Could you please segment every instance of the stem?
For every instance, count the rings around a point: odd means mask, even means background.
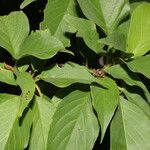
[[[35,83],[35,87],[40,97],[42,97],[43,94],[42,93],[38,85],[36,84]]]

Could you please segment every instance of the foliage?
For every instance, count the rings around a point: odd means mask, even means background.
[[[34,0],[24,0],[20,5],[20,9],[0,16],[0,150],[21,150],[25,149],[34,150],[94,150],[98,149],[111,150],[146,150],[150,149],[150,82],[150,71],[149,67],[150,61],[150,3],[146,2],[122,0],[52,0],[45,1]],[[38,3],[42,6],[36,10],[40,13],[34,18],[32,13]],[[44,15],[42,22],[35,19],[41,16],[42,10]],[[33,19],[36,24],[33,29]]]

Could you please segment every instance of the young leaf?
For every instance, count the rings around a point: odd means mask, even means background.
[[[52,117],[54,113],[56,108],[55,107],[51,102],[47,100],[43,97],[36,97],[35,100],[35,104],[33,109],[34,111],[33,128],[31,136],[30,147],[29,149],[34,150],[34,149],[39,150],[44,149],[42,150],[46,150],[47,146],[48,133],[49,131],[50,125],[52,121]]]
[[[144,3],[137,7],[132,14],[131,19],[129,31],[128,35],[127,46],[128,52],[135,54],[133,55],[136,56],[140,56],[144,54],[149,51],[150,47],[150,34],[149,30],[150,20],[150,4],[146,3]]]
[[[150,127],[149,129],[150,124],[150,120],[140,108],[136,105],[122,98],[121,97],[120,102],[119,109],[118,109],[114,118],[111,124],[111,150],[135,150],[139,149],[144,150],[150,149],[150,145],[149,141],[150,137]]]
[[[67,96],[63,98],[63,101],[59,104],[55,113],[53,117],[53,121],[50,130],[48,138],[48,148],[46,149],[55,150],[64,150],[62,149],[69,150],[74,150],[78,149],[87,150],[91,150],[93,147],[99,131],[99,127],[98,122],[93,112],[91,103],[90,94],[86,92],[76,91],[74,91]]]
[[[77,65],[78,64],[71,63],[67,63],[69,64],[65,64],[64,67],[60,68],[59,66],[55,66],[49,70],[42,72],[42,73],[39,77],[43,80],[50,83],[54,84],[56,86],[61,87],[65,87],[70,85],[74,83],[78,83],[89,84],[93,81],[95,80],[94,76],[91,75],[85,67]]]
[[[24,0],[22,4],[20,6],[21,9],[25,8],[27,6],[31,3],[37,0]]]
[[[135,59],[134,60],[127,63],[126,63],[129,68],[130,69],[134,72],[140,73],[144,75],[145,76],[150,79],[150,72],[149,68],[150,62],[150,55],[146,55],[148,56],[139,57]]]
[[[100,53],[102,48],[101,49],[101,45],[102,44],[98,43],[99,36],[97,32],[96,27],[94,23],[92,21],[76,17],[74,17],[70,15],[66,15],[64,19],[65,19],[67,23],[68,21],[68,24],[74,28],[77,33],[78,38],[79,37],[82,37],[85,42],[89,48],[97,53]]]
[[[15,80],[13,72],[9,70],[7,70],[4,68],[4,64],[0,63],[0,82],[2,82],[12,85],[17,85]]]
[[[41,59],[47,59],[53,57],[59,50],[64,49],[64,47],[61,41],[59,41],[56,37],[52,36],[51,35],[49,31],[50,30],[42,30],[40,31],[32,32],[31,35],[30,35],[26,38],[24,42],[21,46],[21,52],[19,57],[22,57],[26,55],[31,55]]]
[[[34,95],[35,89],[35,83],[30,74],[26,72],[17,72],[16,75],[17,77],[16,81],[17,83],[20,87],[22,91],[21,98],[20,107],[20,111],[19,109],[18,115],[21,116],[24,110],[32,99]]]
[[[86,17],[93,21],[94,22],[99,26],[106,32],[104,33],[108,33],[114,30],[118,24],[120,20],[121,20],[128,14],[130,9],[127,1],[125,0],[100,0],[102,1],[96,0],[92,1],[90,0],[84,1],[86,0],[77,0],[82,10]]]
[[[105,84],[105,88],[93,85],[91,87],[92,102],[95,110],[96,110],[97,114],[98,114],[98,118],[100,122],[101,128],[101,143],[103,139],[107,128],[112,118],[116,108],[118,104],[119,96],[119,91],[117,87],[117,86],[114,81],[108,78],[104,78],[101,80],[104,80]]]
[[[8,15],[4,16],[0,16],[0,46],[6,49],[14,58],[18,58],[18,55],[20,51],[20,47],[26,37],[28,36],[29,32],[29,25],[28,20],[26,16],[23,12],[19,11],[17,12],[13,12]]]

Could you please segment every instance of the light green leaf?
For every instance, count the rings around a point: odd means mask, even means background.
[[[25,8],[27,6],[31,3],[37,0],[24,0],[22,4],[20,6],[21,9]]]
[[[23,44],[22,44],[20,49],[21,49],[20,57],[27,55],[31,55],[41,59],[47,59],[53,57],[60,49],[64,49],[64,47],[61,41],[59,41],[56,37],[52,36],[51,35],[49,31],[50,30],[46,30],[42,31],[42,30],[40,31],[32,32],[31,35],[28,36],[25,40]]]
[[[28,111],[24,117],[19,120],[18,115],[20,101],[20,97],[18,96],[6,94],[0,94],[0,140],[1,150],[18,150],[26,148],[28,144],[29,137],[32,120],[32,115],[31,110],[28,110]]]
[[[150,63],[150,55],[145,56],[139,57],[135,59],[134,60],[127,63],[126,63],[130,70],[132,70],[134,72],[140,73],[144,75],[145,76],[150,79],[150,71],[149,67]]]
[[[65,17],[65,21],[73,27],[77,33],[77,37],[82,37],[86,44],[89,48],[97,53],[100,53],[102,48],[101,49],[101,45],[102,44],[98,43],[99,36],[97,32],[96,27],[94,23],[92,21],[76,17],[74,17],[70,15],[66,15]]]
[[[64,17],[66,14],[70,14],[75,15],[76,13],[76,4],[75,0],[48,0],[48,2],[46,6],[46,8],[44,12],[44,20],[41,25],[42,29],[46,29],[48,28],[52,34],[53,35],[54,35],[58,38],[63,42],[64,46],[69,47],[70,45],[70,40],[68,39],[68,35],[65,34],[68,32],[74,32],[74,28],[73,30],[64,19]]]
[[[114,81],[109,78],[104,78],[102,79],[105,83],[105,88],[94,85],[91,86],[91,90],[92,100],[94,108],[96,111],[98,115],[98,118],[100,122],[101,128],[101,143],[103,139],[107,128],[114,114],[116,108],[118,104],[119,96],[119,91],[117,87],[117,86]]]
[[[128,101],[121,98],[119,108],[111,124],[111,150],[146,150],[150,149],[150,145],[149,141],[150,137],[150,130],[149,125],[150,127],[150,120],[140,108],[136,105]]]
[[[26,16],[23,12],[19,11],[17,12],[13,12],[8,15],[4,16],[0,16],[0,46],[6,49],[14,58],[18,58],[19,53],[20,51],[20,47],[26,37],[28,36],[29,32],[29,25],[28,20]]]
[[[125,89],[122,90],[122,91],[126,96],[128,100],[136,105],[142,110],[143,110],[143,113],[144,111],[146,115],[150,118],[150,105],[146,103],[145,99],[140,95],[136,93],[133,93],[129,92]]]
[[[24,118],[20,118],[23,120],[21,122],[18,117],[17,119],[16,117],[15,123],[14,121],[13,127],[10,134],[9,133],[9,137],[7,143],[5,147],[5,150],[19,150],[27,148],[30,136],[32,121],[33,116],[32,115],[32,111],[29,109],[27,113],[25,114]]]
[[[149,102],[150,102],[150,96],[149,92],[146,87],[139,79],[137,75],[129,71],[125,70],[122,66],[118,65],[115,65],[106,69],[106,72],[111,75],[115,78],[117,79],[121,79],[129,85],[132,86],[136,85],[137,86],[141,87],[143,89],[146,96]]]
[[[34,95],[35,89],[35,82],[30,74],[26,72],[17,72],[16,74],[17,78],[16,81],[17,83],[20,87],[22,92],[21,96],[20,109],[18,113],[19,116],[21,116],[24,110],[32,99]]]
[[[55,66],[50,69],[51,70],[43,71],[42,73],[39,77],[43,80],[50,83],[54,84],[55,86],[64,87],[68,86],[74,83],[78,83],[89,84],[93,81],[95,80],[94,76],[91,75],[85,67],[72,63],[67,63],[69,64],[65,64],[64,67],[60,68],[59,66]]]
[[[98,135],[99,129],[98,121],[97,120],[93,112],[91,103],[90,94],[85,92],[78,91],[74,91],[67,96],[63,98],[62,102],[58,105],[57,109],[53,117],[53,121],[50,130],[48,138],[48,148],[46,149],[55,150],[91,150],[93,147]]]
[[[121,19],[122,20],[129,12],[130,8],[127,0],[100,0],[102,1],[96,0],[92,0],[94,1],[89,0],[85,1],[86,0],[77,0],[82,10],[86,17],[93,21],[94,22],[99,26],[107,33],[109,33],[115,29]]]
[[[2,82],[12,85],[17,85],[15,80],[13,72],[4,68],[4,64],[0,63],[0,82]]]
[[[47,146],[47,142],[49,129],[52,121],[52,117],[54,113],[56,108],[51,102],[47,100],[43,97],[36,97],[35,101],[34,110],[33,128],[31,136],[31,139],[30,143],[29,150],[46,150]]]
[[[130,28],[129,29],[127,45],[128,52],[133,53],[135,57],[136,56],[140,56],[143,55],[150,50],[150,32],[149,28],[150,24],[150,4],[148,3],[144,3],[146,4],[142,4],[135,9],[131,16]]]

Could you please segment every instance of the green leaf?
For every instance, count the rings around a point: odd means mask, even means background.
[[[4,150],[7,143],[8,139],[13,127],[13,125],[16,119],[19,108],[19,98],[20,97],[6,94],[0,94],[0,140],[1,150]]]
[[[60,49],[64,49],[64,47],[61,41],[60,41],[55,37],[50,35],[50,33],[48,30],[42,31],[38,31],[34,32],[33,31],[31,35],[27,35],[29,34],[29,23],[27,18],[23,12],[19,11],[17,12],[13,12],[6,16],[1,16],[0,19],[0,27],[1,25],[0,32],[0,46],[4,48],[16,59],[20,59],[20,58],[25,56],[30,55],[43,59],[47,59],[53,57]]]
[[[92,1],[90,0],[84,1],[86,0],[77,0],[82,10],[86,17],[93,21],[94,22],[99,26],[107,33],[108,33],[114,30],[120,21],[121,20],[128,14],[130,9],[128,4],[127,0],[100,0],[102,1],[96,0]]]
[[[17,85],[15,80],[13,72],[4,68],[4,64],[0,63],[0,82],[2,82],[12,85]]]
[[[121,66],[119,65],[115,65],[106,69],[106,72],[114,77],[114,78],[121,79],[129,85],[132,86],[136,85],[137,86],[141,87],[143,89],[146,96],[149,102],[150,102],[150,96],[149,92],[146,87],[140,80],[136,74],[126,70]]]
[[[133,93],[129,92],[125,89],[122,90],[122,91],[130,102],[134,103],[136,105],[150,118],[150,105],[146,103],[145,99],[140,95],[136,93]]]
[[[25,114],[24,118],[20,118],[23,120],[21,122],[18,117],[17,119],[16,117],[15,123],[14,121],[13,127],[10,134],[9,135],[9,139],[8,137],[7,144],[5,146],[5,150],[19,150],[27,148],[29,141],[31,129],[33,115],[32,117],[32,111],[29,109],[27,113]]]
[[[17,12],[13,12],[8,15],[4,16],[0,16],[0,46],[6,49],[13,57],[17,59],[20,51],[20,47],[26,37],[28,36],[29,32],[29,25],[28,20],[26,16],[23,12],[19,11]]]
[[[42,31],[42,30],[40,31],[32,32],[31,35],[28,36],[25,40],[23,44],[22,44],[20,49],[21,49],[20,57],[22,57],[26,55],[31,55],[41,59],[47,59],[53,57],[60,49],[64,49],[64,47],[61,41],[59,41],[56,37],[52,36],[51,35],[49,31],[50,30],[46,30]]]
[[[52,121],[52,117],[54,113],[56,108],[55,107],[51,102],[47,100],[43,97],[36,97],[35,102],[34,109],[33,107],[34,112],[33,127],[29,149],[32,150],[46,150],[47,146],[47,142],[49,129]]]
[[[48,148],[46,149],[55,150],[75,150],[79,149],[86,150],[91,150],[93,147],[98,135],[99,129],[98,121],[97,120],[93,112],[91,102],[90,94],[85,92],[78,91],[74,91],[67,96],[63,98],[62,102],[58,105],[57,109],[53,117],[53,121],[50,130],[48,138]]]
[[[150,137],[150,127],[149,129],[150,124],[150,120],[140,108],[134,104],[128,101],[121,98],[119,108],[111,124],[111,150],[138,150],[138,149],[142,150],[146,150],[150,149],[150,145],[149,141]]]
[[[104,78],[102,79],[105,83],[105,88],[97,86],[92,85],[91,88],[92,101],[94,108],[96,111],[98,115],[98,118],[100,122],[101,128],[101,143],[103,139],[107,128],[114,114],[116,108],[118,104],[119,96],[119,91],[117,86],[114,81],[109,78]]]
[[[17,78],[16,81],[17,83],[20,87],[22,92],[21,96],[20,109],[18,113],[19,116],[21,116],[24,110],[32,99],[34,95],[35,91],[35,82],[32,78],[32,77],[29,73],[25,72],[17,72],[16,74]]]
[[[118,30],[115,30],[114,32],[110,34],[105,38],[100,39],[99,42],[109,46],[110,47],[117,49],[117,50],[126,51],[126,39],[124,35]]]
[[[18,96],[6,94],[0,94],[0,133],[0,140],[1,150],[18,150],[26,148],[28,144],[29,137],[32,120],[32,115],[31,110],[27,110],[29,111],[23,116],[25,117],[20,119],[19,121],[18,114],[20,101],[20,97]],[[20,124],[21,122],[21,126]]]
[[[144,75],[145,76],[150,79],[150,72],[149,68],[150,60],[150,55],[145,56],[139,57],[135,59],[134,60],[127,63],[126,63],[130,70],[132,70],[134,72],[140,73]]]
[[[51,68],[50,70],[44,71],[43,70],[42,74],[38,77],[45,81],[53,84],[56,86],[61,87],[65,87],[70,85],[74,83],[78,83],[89,84],[95,80],[94,76],[91,75],[85,67],[77,65],[78,64],[71,63],[67,63],[69,64],[65,64],[64,67],[61,68],[58,66],[57,65]]]
[[[21,9],[25,8],[27,6],[31,3],[37,0],[24,0],[22,4],[20,6]]]
[[[69,25],[70,24],[74,29],[75,27],[75,31],[77,31],[77,37],[82,37],[85,42],[89,48],[97,53],[100,53],[101,51],[101,45],[102,44],[98,43],[99,36],[97,32],[96,27],[94,23],[92,21],[76,17],[74,17],[70,15],[66,15],[65,17],[66,23],[67,21]]]
[[[149,30],[150,20],[150,4],[146,3],[144,4],[142,4],[136,8],[132,14],[131,19],[129,31],[128,36],[127,46],[128,52],[133,53],[135,57],[136,56],[140,56],[143,55],[147,52],[149,51],[150,47],[150,34]]]
[[[64,19],[64,17],[66,14],[70,14],[74,15],[76,12],[76,4],[75,0],[60,0],[62,1],[56,0],[48,0],[48,2],[46,6],[46,8],[44,12],[44,20],[41,25],[42,29],[46,29],[48,28],[52,34],[53,35],[54,35],[58,38],[63,42],[64,46],[69,47],[70,45],[70,40],[69,40],[67,35],[65,34],[68,32],[74,32],[74,28],[73,30]]]

